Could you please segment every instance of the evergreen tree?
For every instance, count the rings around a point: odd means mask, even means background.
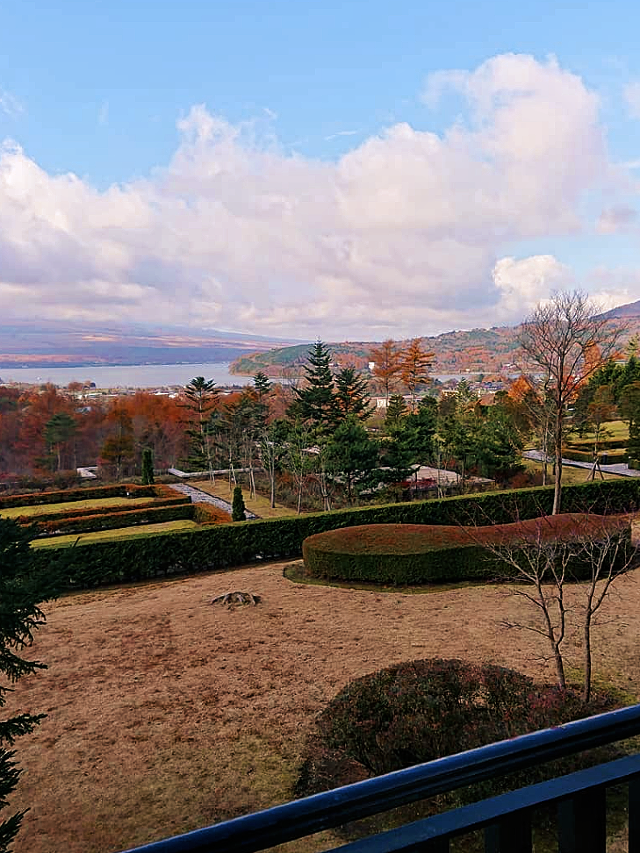
[[[142,485],[154,485],[154,471],[153,450],[147,447],[142,450]]]
[[[34,553],[30,547],[31,532],[21,527],[13,520],[0,518],[0,673],[11,685],[23,677],[45,667],[43,663],[27,660],[18,653],[31,644],[33,632],[46,621],[38,605],[45,598],[53,596],[51,590],[44,589],[34,567]],[[15,761],[15,751],[11,749],[17,737],[32,731],[44,715],[22,713],[0,721],[0,810],[6,807],[10,793],[15,789],[21,772]],[[0,824],[0,853],[6,853],[19,828],[25,811],[14,814]],[[7,694],[11,691],[12,687],[0,683],[0,708],[5,707]]]
[[[210,472],[213,470],[213,458],[214,454],[213,437],[215,424],[214,411],[218,403],[219,390],[213,380],[208,380],[200,376],[195,378],[184,388],[185,401],[182,405],[190,411],[194,422],[187,432],[190,442],[190,450],[188,460],[188,464],[196,470],[206,470]]]
[[[329,348],[319,339],[308,352],[308,363],[304,365],[305,383],[302,388],[294,388],[295,399],[288,415],[294,419],[298,417],[303,421],[307,422],[320,433],[327,433],[335,420],[335,386],[330,366],[332,354]]]
[[[368,391],[368,384],[366,378],[358,374],[353,367],[346,367],[339,371],[335,378],[335,418],[337,423],[353,416],[361,421],[366,421],[372,414],[374,407],[370,402],[370,397]]]
[[[400,425],[403,418],[407,415],[408,407],[402,395],[392,395],[389,400],[386,411],[385,422],[385,430],[390,433]]]
[[[45,424],[44,433],[45,440],[49,446],[56,454],[56,471],[62,470],[62,447],[72,439],[77,429],[77,424],[72,416],[64,412],[58,412]]]
[[[232,521],[236,522],[246,520],[246,510],[242,492],[242,488],[238,485],[236,485],[233,492],[232,507]]]
[[[376,445],[369,437],[365,429],[355,416],[351,415],[337,427],[323,449],[322,454],[324,464],[327,472],[336,477],[343,479],[347,487],[347,497],[350,505],[353,501],[354,486],[362,487],[371,484],[371,473],[377,468],[378,450]]]

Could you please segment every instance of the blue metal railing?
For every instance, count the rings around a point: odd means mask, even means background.
[[[251,853],[400,806],[640,734],[640,705],[629,707],[503,741],[325,792],[188,833],[138,847],[128,853]],[[491,798],[385,832],[339,847],[345,853],[390,853],[394,851],[440,853],[449,849],[448,839],[479,829],[485,829],[485,848],[488,853],[526,853],[531,850],[530,813],[535,806],[557,802],[559,853],[604,853],[606,838],[606,788],[623,782],[629,785],[629,851],[640,852],[640,753]]]

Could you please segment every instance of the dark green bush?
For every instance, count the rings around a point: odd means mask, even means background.
[[[493,549],[506,547],[513,551],[543,542],[559,543],[558,558],[564,544],[571,547],[584,540],[591,541],[620,536],[630,543],[630,523],[616,518],[574,513],[528,520],[516,523],[478,527],[381,524],[360,526],[328,531],[310,537],[303,542],[304,569],[310,576],[332,580],[370,582],[384,584],[418,584],[483,579],[504,579],[516,573]],[[576,554],[569,567],[571,573],[578,578],[589,570]],[[614,552],[621,561],[627,549]]]
[[[217,524],[190,531],[142,536],[127,540],[79,544],[74,548],[49,549],[38,557],[54,572],[59,565],[65,586],[88,587],[181,573],[217,570],[259,559],[295,558],[301,556],[303,540],[313,534],[332,529],[372,523],[437,524],[473,524],[486,525],[536,517],[550,513],[553,499],[553,486],[479,494],[444,499],[368,507],[329,513],[320,513],[231,524]],[[637,509],[640,484],[637,479],[628,479],[567,486],[563,489],[562,507],[564,512],[618,513]]]

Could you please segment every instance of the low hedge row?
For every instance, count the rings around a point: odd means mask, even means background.
[[[529,545],[538,548],[540,543],[553,544],[559,559],[565,545],[576,552],[567,568],[572,577],[582,577],[590,568],[579,555],[580,545],[585,542],[622,541],[623,547],[612,550],[622,565],[626,559],[627,547],[631,537],[630,523],[619,518],[575,513],[550,516],[501,525],[478,527],[382,524],[351,527],[313,535],[303,542],[303,554],[306,571],[310,576],[329,580],[358,581],[397,585],[451,582],[480,579],[503,580],[518,573],[499,554],[504,547],[517,558],[518,551],[523,554]]]
[[[601,452],[600,451],[599,458],[601,464],[619,464],[628,461],[628,456],[625,450],[610,450]],[[571,449],[566,449],[562,452],[564,458],[572,461],[593,462],[594,458],[593,451],[583,451]]]
[[[194,516],[194,521],[201,525],[216,524],[225,524],[231,522],[231,517],[230,513],[223,510],[212,504],[199,502],[193,505],[195,509]]]
[[[68,519],[77,519],[88,516],[111,515],[109,514],[129,512],[133,510],[143,510],[158,507],[190,505],[190,497],[173,494],[168,497],[152,498],[148,502],[132,505],[125,502],[103,508],[99,507],[71,508],[62,512],[48,511],[47,506],[43,506],[42,513],[18,516],[15,520],[24,525],[49,522],[55,523]]]
[[[626,448],[629,439],[621,438],[604,438],[599,440],[599,446],[601,450],[616,449],[622,449]],[[591,437],[591,439],[571,439],[566,442],[567,448],[584,449],[588,450],[593,447],[594,441]]]
[[[77,501],[113,497],[125,497],[129,495],[136,497],[153,497],[156,493],[156,487],[128,484],[117,484],[104,486],[94,486],[58,491],[40,492],[0,497],[0,509],[21,506],[43,505],[71,501]]]
[[[37,537],[60,535],[76,534],[123,528],[143,524],[152,524],[187,519],[194,520],[195,510],[195,505],[189,501],[174,505],[151,506],[124,511],[113,512],[106,514],[80,515],[76,517],[54,518],[36,521]]]
[[[534,518],[552,512],[553,486],[524,489],[370,507],[265,520],[212,525],[191,531],[150,535],[108,542],[80,543],[74,548],[44,549],[38,553],[38,561],[42,568],[62,578],[61,587],[84,588],[174,574],[224,569],[259,559],[299,558],[303,541],[310,535],[332,529],[374,523],[427,524],[471,524],[486,525],[512,522],[516,519]],[[562,508],[564,512],[620,513],[635,510],[640,503],[640,481],[632,478],[567,486],[563,489]]]

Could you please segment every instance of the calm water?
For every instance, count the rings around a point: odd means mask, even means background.
[[[251,382],[251,377],[229,374],[229,363],[208,363],[206,364],[185,364],[151,365],[25,368],[0,368],[0,379],[4,382],[42,383],[48,382],[61,386],[65,386],[74,381],[92,381],[99,388],[131,387],[135,388],[158,387],[172,385],[184,385],[197,376],[203,376],[207,379],[213,379],[217,385],[243,385]]]

